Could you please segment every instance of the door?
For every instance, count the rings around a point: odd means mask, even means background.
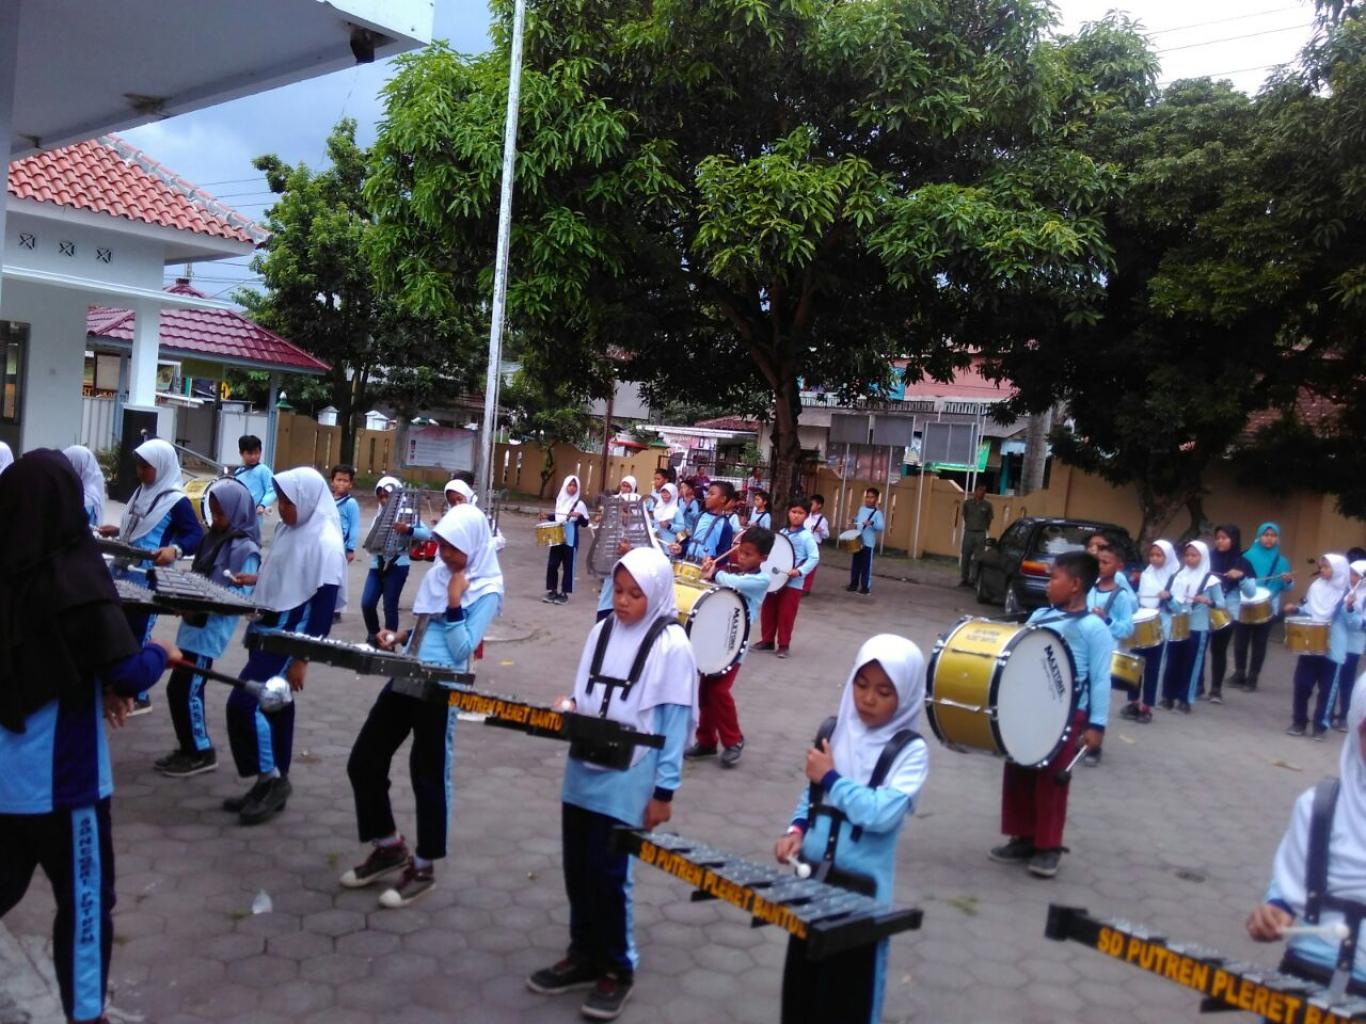
[[[1002,535],[998,543],[987,548],[979,560],[979,572],[984,582],[984,593],[999,601],[1004,599],[1008,572],[1015,566],[1023,555],[1026,538],[1030,525],[1023,520],[1017,520]]]
[[[17,457],[21,452],[24,371],[29,330],[28,324],[12,321],[0,321],[0,440],[8,444]]]

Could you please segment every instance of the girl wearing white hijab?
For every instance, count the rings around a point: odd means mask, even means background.
[[[651,513],[654,523],[655,534],[661,545],[665,547],[676,542],[678,534],[683,531],[683,519],[677,497],[677,485],[666,482],[660,490],[658,499]]]
[[[1338,677],[1346,658],[1350,621],[1360,612],[1349,612],[1345,607],[1349,589],[1349,564],[1345,556],[1329,552],[1320,559],[1318,576],[1309,587],[1302,604],[1287,604],[1287,613],[1329,623],[1329,646],[1327,654],[1302,654],[1298,657],[1294,679],[1292,723],[1286,734],[1297,736],[1306,735],[1308,723],[1308,701],[1316,686],[1318,690],[1312,730],[1315,739],[1324,740],[1329,727],[1328,716],[1333,705]]]
[[[1165,675],[1171,626],[1171,587],[1180,568],[1173,545],[1169,541],[1158,539],[1148,548],[1148,564],[1141,574],[1136,595],[1139,609],[1157,610],[1164,640],[1160,646],[1144,649],[1145,668],[1141,694],[1138,700],[1131,700],[1120,712],[1121,718],[1148,725],[1152,720],[1152,710],[1157,698],[1158,685]]]
[[[102,524],[106,492],[104,475],[95,456],[88,448],[78,445],[73,445],[63,449],[63,453],[76,471],[81,480],[83,492],[83,503],[91,527],[97,527]]]
[[[837,717],[821,729],[817,745],[806,752],[806,772],[810,784],[799,799],[787,833],[775,844],[775,855],[781,864],[798,858],[816,867],[816,877],[871,893],[885,906],[892,900],[897,842],[904,822],[912,812],[929,773],[928,744],[915,733],[924,701],[926,672],[924,656],[915,644],[899,635],[883,634],[870,638],[860,647],[842,694]],[[888,944],[887,940],[815,963],[805,959],[805,943],[790,939],[783,985],[782,1021],[880,1021]],[[827,858],[831,828],[839,829],[832,856]]]
[[[604,577],[601,587],[595,621],[600,621],[610,615],[613,609],[613,593],[614,587],[613,578],[610,574]],[[618,494],[630,500],[639,500],[637,479],[631,475],[624,475],[618,486]],[[630,550],[629,544],[623,541],[619,545],[617,556],[620,557]]]
[[[565,524],[565,543],[549,546],[546,576],[546,596],[541,600],[545,603],[565,604],[573,591],[578,530],[589,523],[588,510],[580,495],[581,485],[577,476],[570,474],[562,483],[557,496],[555,510],[549,521]]]
[[[361,601],[362,616],[367,632],[367,642],[374,644],[380,631],[378,608],[383,600],[384,629],[391,632],[398,628],[400,598],[411,569],[410,545],[405,544],[397,556],[386,561],[381,555],[374,555],[363,589]],[[370,528],[381,514],[394,493],[404,487],[396,477],[385,475],[378,480],[375,487],[378,506]],[[396,523],[394,529],[401,535],[410,536],[413,541],[424,542],[430,539],[432,533],[419,517],[411,524],[403,522]]]
[[[1366,732],[1366,688],[1357,688],[1349,709],[1339,763],[1336,798],[1329,816],[1325,816],[1327,842],[1321,847],[1311,843],[1317,793],[1322,786],[1329,797],[1332,779],[1302,793],[1295,803],[1290,822],[1277,851],[1264,904],[1252,913],[1246,925],[1251,938],[1268,943],[1282,938],[1282,930],[1303,916],[1308,924],[1334,925],[1345,920],[1337,901],[1366,905]],[[1298,935],[1291,938],[1279,969],[1325,985],[1329,984],[1337,958],[1338,944],[1320,936]],[[1366,995],[1366,946],[1358,945],[1347,991],[1354,995]],[[1317,907],[1310,906],[1310,872],[1318,873],[1326,881],[1324,897]]]
[[[1226,607],[1221,581],[1212,574],[1209,546],[1201,541],[1192,541],[1183,548],[1183,564],[1170,585],[1174,610],[1187,612],[1189,616],[1190,634],[1187,640],[1169,642],[1167,653],[1168,664],[1164,685],[1163,708],[1171,709],[1173,702],[1177,710],[1189,714],[1192,705],[1204,691],[1203,674],[1210,633],[1210,609]]]
[[[1338,713],[1332,717],[1331,726],[1339,732],[1346,731],[1346,719],[1351,702],[1361,657],[1366,651],[1366,622],[1362,615],[1366,601],[1366,590],[1361,586],[1366,580],[1366,558],[1350,561],[1350,588],[1344,602],[1344,607],[1347,629],[1345,661],[1338,676]],[[1360,552],[1358,548],[1348,552],[1349,557]]]
[[[596,1019],[613,1019],[629,995],[638,961],[631,931],[631,867],[628,856],[613,851],[610,837],[618,824],[653,829],[671,818],[671,802],[681,779],[682,751],[696,724],[698,673],[690,643],[678,621],[669,559],[653,548],[636,548],[621,558],[614,568],[614,613],[591,629],[577,669],[572,704],[577,714],[604,717],[665,738],[662,750],[636,746],[626,769],[604,767],[585,759],[593,752],[571,747],[562,790],[562,829],[564,872],[570,907],[570,946],[564,959],[531,975],[526,983],[535,992],[556,993],[597,983],[580,1011]],[[630,672],[642,645],[650,645],[638,679],[630,681]]]
[[[254,585],[253,601],[268,614],[250,625],[247,632],[300,632],[320,639],[329,635],[346,561],[339,515],[326,479],[310,466],[278,472],[273,479],[280,520],[258,576],[237,575],[239,586]],[[240,688],[233,688],[227,702],[228,734],[239,776],[257,776],[257,782],[244,796],[223,801],[224,809],[238,814],[242,825],[262,823],[283,809],[292,789],[288,776],[291,761],[296,702],[268,716],[262,713],[255,697]],[[294,691],[303,690],[308,662],[255,650],[238,676],[245,680],[266,681],[283,673]]]
[[[397,882],[380,896],[381,907],[404,907],[434,887],[433,861],[445,857],[450,816],[453,745],[457,714],[454,708],[394,692],[392,680],[381,690],[353,746],[347,768],[355,800],[359,840],[373,845],[367,859],[342,875],[341,886],[358,889],[399,871]],[[504,590],[503,578],[486,518],[473,504],[460,504],[450,508],[434,528],[438,543],[438,560],[425,574],[412,606],[419,624],[403,633],[382,633],[379,640],[386,649],[399,648],[423,661],[466,672],[491,622],[500,612]],[[417,841],[412,854],[395,824],[389,794],[392,757],[411,733],[413,740],[408,764],[416,801]]]

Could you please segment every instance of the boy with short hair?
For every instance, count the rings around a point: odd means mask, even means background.
[[[714,481],[707,489],[704,509],[699,518],[693,533],[688,539],[685,548],[677,544],[670,545],[669,551],[674,555],[685,554],[686,559],[700,564],[704,558],[714,558],[730,549],[733,533],[724,513],[727,498],[734,495],[733,486],[724,481]]]
[[[878,537],[885,529],[885,520],[878,506],[880,491],[875,487],[868,487],[864,493],[864,503],[851,521],[853,526],[860,530],[863,548],[851,558],[850,583],[845,590],[868,595],[871,589],[873,551]]]
[[[779,658],[788,658],[792,632],[799,608],[799,602],[805,591],[805,577],[819,564],[819,552],[804,524],[811,508],[809,499],[797,499],[787,509],[788,525],[781,532],[792,544],[795,556],[795,567],[787,572],[789,580],[781,589],[766,596],[761,609],[762,641],[755,647],[759,650],[775,650]]]
[[[262,462],[263,449],[261,439],[255,435],[247,434],[239,438],[239,452],[243,464],[235,472],[234,476],[248,487],[256,504],[256,510],[258,517],[262,516],[268,508],[276,502],[277,497],[274,487],[274,472],[270,466]]]
[[[353,466],[346,464],[337,464],[332,467],[330,473],[330,485],[340,519],[347,561],[353,562],[360,539],[360,512],[358,502],[352,494],[355,471]]]
[[[1099,571],[1097,582],[1090,590],[1086,602],[1091,611],[1105,623],[1117,645],[1134,634],[1134,616],[1138,601],[1122,575],[1123,561],[1117,546],[1106,544],[1100,547],[1096,559]],[[1100,763],[1102,750],[1098,747],[1087,753],[1082,763],[1092,768]],[[1131,699],[1137,699],[1137,693],[1130,693]]]
[[[806,526],[816,546],[818,551],[829,537],[830,529],[828,518],[823,514],[824,499],[822,494],[813,494],[810,499],[811,505],[811,512],[807,519]],[[809,594],[812,590],[817,569],[813,569],[805,576],[804,591]]]
[[[1091,752],[1100,750],[1108,717],[1111,660],[1115,644],[1108,626],[1088,610],[1088,597],[1100,574],[1096,559],[1082,551],[1060,554],[1054,562],[1047,589],[1048,605],[1035,611],[1027,621],[1057,630],[1073,656],[1080,696],[1067,738],[1053,758],[1036,768],[1027,768],[1008,761],[1004,767],[1002,797],[1002,832],[1010,837],[1008,843],[990,850],[990,859],[999,863],[1026,863],[1031,874],[1046,878],[1056,875],[1062,849],[1069,783],[1059,783],[1059,770],[1071,764],[1080,739]]]
[[[732,689],[743,659],[743,655],[724,673],[701,676],[699,692],[700,717],[694,744],[684,751],[684,758],[693,759],[716,755],[718,738],[722,748],[720,759],[723,768],[732,768],[739,762],[744,746],[744,736],[740,729]],[[760,571],[761,565],[771,552],[774,542],[773,532],[761,526],[750,526],[745,532],[732,559],[735,571],[717,571],[715,560],[709,559],[703,563],[704,576],[713,577],[716,584],[736,590],[744,598],[751,630],[755,628],[767,591],[767,579]]]

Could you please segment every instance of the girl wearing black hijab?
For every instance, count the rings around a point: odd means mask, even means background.
[[[50,880],[57,908],[53,933],[55,966],[66,1016],[74,1022],[102,1021],[112,941],[112,909],[115,900],[110,811],[112,778],[102,719],[121,725],[135,695],[151,686],[178,652],[172,644],[138,644],[125,618],[113,582],[92,537],[83,505],[81,482],[67,459],[56,450],[38,450],[24,454],[0,478],[0,667],[0,917],[19,902],[39,866]]]
[[[1217,527],[1211,554],[1211,570],[1220,582],[1224,595],[1226,608],[1234,623],[1238,620],[1241,598],[1254,594],[1256,571],[1243,554],[1239,527],[1231,523]],[[1212,631],[1210,635],[1210,682],[1209,699],[1210,703],[1223,704],[1222,687],[1227,667],[1228,646],[1234,634],[1234,627],[1229,627]]]

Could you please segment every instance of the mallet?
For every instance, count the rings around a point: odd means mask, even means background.
[[[256,698],[262,711],[267,714],[279,712],[292,703],[292,691],[287,681],[282,677],[276,676],[265,682],[245,680],[210,669],[202,668],[191,662],[181,659],[172,659],[168,662],[172,667],[183,668],[202,676],[246,691]]]

